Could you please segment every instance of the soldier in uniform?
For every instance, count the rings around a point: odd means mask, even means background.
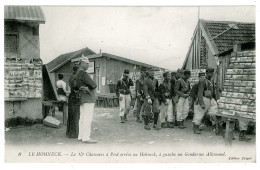
[[[183,129],[187,127],[185,125],[184,127],[184,122],[186,119],[188,115],[189,109],[189,93],[191,88],[190,87],[190,83],[188,79],[190,78],[191,74],[192,73],[188,70],[185,70],[184,72],[184,76],[179,78],[176,84],[175,88],[175,92],[178,96],[179,97],[177,107],[177,120],[179,127],[179,128]]]
[[[171,73],[167,72],[163,73],[164,82],[160,84],[159,89],[159,93],[160,97],[159,98],[161,114],[160,115],[161,127],[164,128],[174,128],[173,108],[172,103],[171,83],[170,80],[171,79],[170,74]],[[167,118],[167,122],[166,120]]]
[[[206,71],[206,78],[202,79],[199,80],[198,87],[198,101],[196,102],[195,103],[194,107],[193,130],[195,134],[201,134],[201,132],[199,130],[199,126],[206,112],[210,115],[212,119],[212,123],[216,128],[216,134],[219,134],[221,130],[220,131],[221,128],[219,124],[219,122],[216,115],[218,112],[218,106],[216,101],[215,88],[213,85],[212,80],[211,80],[213,76],[214,72],[214,68],[207,68]]]
[[[129,70],[124,70],[123,77],[122,79],[118,81],[116,88],[116,93],[119,99],[120,114],[119,115],[121,119],[121,123],[125,123],[123,122],[127,121],[127,114],[129,113],[131,105],[131,97],[130,86],[132,86],[134,85],[132,80],[129,77]]]
[[[176,107],[178,102],[177,99],[177,95],[175,93],[174,89],[177,82],[177,72],[175,71],[176,72],[171,72],[171,81],[170,79],[171,84],[171,88],[170,92],[171,90],[170,94],[171,92],[170,96],[172,97],[172,104],[173,110],[172,108],[173,112],[173,118],[174,120],[173,121],[175,125],[177,115],[175,114],[177,114]]]
[[[137,119],[136,121],[140,123],[142,123],[142,121],[140,115],[141,108],[143,104],[144,93],[143,92],[143,86],[145,73],[145,69],[143,68],[142,67],[140,74],[140,78],[136,80],[136,103],[137,101],[136,108],[136,115]]]
[[[156,95],[156,86],[158,87],[158,83],[156,84],[156,80],[153,80],[153,76],[152,72],[146,72],[144,83],[143,85],[144,97],[143,109],[144,113],[144,122],[145,124],[144,129],[149,130],[151,129],[149,125],[152,113],[153,115],[154,113],[153,118],[154,125],[153,127],[158,130],[160,129],[157,125],[159,113],[160,111],[158,105],[158,101]]]

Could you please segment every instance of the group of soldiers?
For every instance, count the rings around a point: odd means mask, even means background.
[[[185,70],[179,69],[175,72],[163,72],[163,81],[160,85],[154,77],[154,71],[148,71],[144,69],[141,70],[140,78],[135,82],[136,86],[135,90],[136,94],[136,99],[134,107],[136,119],[137,122],[142,123],[144,120],[144,129],[149,130],[151,129],[150,125],[152,121],[154,130],[159,130],[162,128],[173,128],[176,126],[181,129],[187,128],[185,125],[185,121],[189,113],[192,113],[193,117],[193,132],[196,134],[201,134],[203,125],[202,121],[206,113],[208,114],[214,130],[217,136],[223,134],[221,117],[217,116],[218,112],[218,108],[216,94],[216,88],[213,82],[212,78],[214,74],[214,68],[206,68],[206,74],[203,72],[199,73],[199,81],[191,87],[189,80],[191,73],[189,70]],[[121,124],[127,122],[127,116],[130,110],[132,97],[131,96],[130,86],[134,85],[133,81],[129,78],[129,70],[125,70],[122,79],[117,82],[117,94],[119,98]],[[246,126],[239,122],[239,126],[243,129],[238,138],[243,141],[247,141],[251,139],[245,136]]]

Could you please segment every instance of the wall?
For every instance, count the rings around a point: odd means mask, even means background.
[[[5,22],[5,34],[17,34],[18,36],[18,45],[19,57],[23,59],[30,58],[40,58],[40,53],[39,34],[39,25],[30,25],[22,23],[16,22]]]
[[[12,102],[5,102],[5,120],[10,118],[19,117],[26,117],[34,119],[41,118],[43,117],[42,112],[42,99],[29,99],[26,101],[18,102],[14,102],[14,106]],[[14,113],[11,111],[14,110]]]
[[[22,59],[27,59],[34,58],[32,59],[40,58],[39,34],[39,26],[36,22],[34,25],[30,24],[21,23],[13,21],[7,21],[9,22],[5,22],[4,29],[5,34],[16,34],[18,37],[18,56]],[[42,99],[29,98],[27,101],[19,102],[5,102],[5,119],[6,119],[19,116],[22,117],[27,117],[35,119],[36,118],[42,118]],[[12,110],[14,110],[16,114],[13,114]]]

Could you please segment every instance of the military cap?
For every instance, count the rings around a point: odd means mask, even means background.
[[[210,67],[209,66],[206,70],[206,73],[214,73],[214,68]]]
[[[129,74],[129,70],[127,69],[125,69],[124,72],[124,74]]]
[[[184,76],[185,75],[191,74],[191,71],[189,70],[185,70],[184,72]]]

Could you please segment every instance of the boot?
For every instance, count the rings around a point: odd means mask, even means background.
[[[121,120],[121,123],[125,123],[123,116],[120,116]]]
[[[174,124],[171,122],[167,122],[167,127],[170,128],[174,128]]]
[[[124,121],[127,121],[127,115],[125,113],[123,119],[124,117]]]
[[[179,126],[179,123],[176,119],[175,122],[175,126]]]
[[[161,125],[162,128],[167,128],[167,123],[165,122],[164,121]]]
[[[160,130],[161,128],[161,127],[155,124],[154,123],[153,128],[156,130]]]
[[[188,127],[184,126],[184,121],[180,121],[179,123],[179,127],[180,129],[184,129]]]
[[[144,129],[149,130],[150,130],[150,129],[149,125],[145,125],[144,128]]]
[[[136,122],[141,123],[142,123],[142,120],[139,118],[137,118]]]
[[[193,124],[193,130],[194,134],[201,134],[200,130],[199,129],[199,125],[197,125]]]
[[[240,131],[239,136],[239,141],[245,141],[247,142],[252,139],[248,137],[247,137],[245,133],[245,130],[241,130],[243,131]]]

